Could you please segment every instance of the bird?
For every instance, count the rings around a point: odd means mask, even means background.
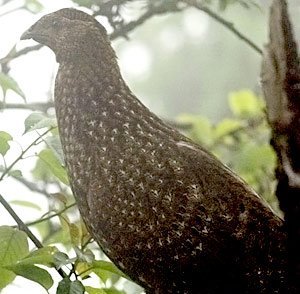
[[[286,264],[286,232],[282,219],[275,215],[268,205],[245,182],[207,150],[194,142],[166,123],[142,104],[132,92],[122,77],[115,53],[106,30],[93,16],[74,8],[64,8],[43,16],[21,35],[21,39],[32,39],[50,48],[54,53],[59,64],[55,82],[54,97],[58,127],[71,187],[81,215],[91,235],[110,259],[129,277],[144,288],[147,294],[252,293],[283,293],[286,288],[287,273]]]

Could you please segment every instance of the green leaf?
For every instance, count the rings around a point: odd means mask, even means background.
[[[86,249],[83,251],[78,248],[79,247],[74,247],[74,249],[78,258],[78,260],[85,262],[90,265],[95,259],[95,255],[94,254],[90,249]]]
[[[21,265],[30,265],[39,264],[43,265],[50,266],[50,267],[54,265],[54,256],[58,251],[56,247],[52,246],[48,246],[33,251],[26,257],[19,262],[18,264]]]
[[[268,168],[273,169],[275,164],[275,157],[276,159],[274,152],[270,146],[269,144],[266,144],[259,146],[252,144],[247,144],[240,154],[239,153],[237,162],[239,163],[238,166],[239,171],[243,173],[246,172],[254,174],[254,172],[258,172],[257,173],[263,169]]]
[[[76,246],[76,245],[80,245],[81,237],[81,233],[80,229],[76,224],[72,223],[68,223],[69,227],[70,236],[71,240],[71,243]]]
[[[261,100],[252,92],[248,90],[243,90],[238,92],[234,92],[229,95],[229,104],[231,111],[235,114],[233,115],[247,117],[257,115],[261,112],[263,104]]]
[[[85,286],[85,289],[88,294],[107,294],[107,292],[105,290],[101,289],[88,286]]]
[[[47,290],[52,287],[53,283],[53,280],[50,274],[45,270],[39,267],[33,265],[25,264],[17,264],[15,265],[7,266],[8,269],[12,270],[15,274],[35,282],[39,284]]]
[[[108,289],[104,289],[106,294],[126,294],[126,292],[124,291],[120,291],[114,288],[110,288]]]
[[[47,129],[53,128],[57,126],[57,122],[55,117],[49,117],[42,113],[36,112],[31,114],[24,120],[25,129],[24,133],[26,133],[35,130],[45,128],[49,128]]]
[[[63,204],[64,208],[68,203],[68,196],[64,194],[59,192],[60,193],[52,193],[50,194],[54,201],[58,203],[59,203],[59,205]]]
[[[11,204],[17,205],[29,208],[35,209],[40,211],[41,210],[40,206],[35,203],[29,201],[21,200],[12,200],[14,201],[10,201],[10,205]]]
[[[188,135],[194,140],[202,143],[205,145],[210,145],[212,141],[212,134],[213,134],[211,122],[206,118],[198,115],[185,114],[182,114],[178,117],[178,121],[184,123],[193,125],[192,126],[191,130],[190,128],[190,132]]]
[[[82,278],[86,278],[87,276],[91,274],[91,272],[92,272],[98,276],[103,283],[105,283],[109,280],[112,280],[114,276],[116,277],[120,277],[108,271],[97,268],[94,268],[81,275]]]
[[[50,183],[54,181],[57,181],[56,177],[54,177],[48,166],[42,159],[38,158],[36,161],[35,165],[31,172],[32,176],[37,180],[42,181],[46,184],[46,183]]]
[[[127,276],[121,271],[112,263],[107,261],[99,260],[93,262],[91,267],[93,270],[96,269],[104,270],[117,275],[126,279],[129,279],[128,276]]]
[[[53,257],[54,257],[54,262],[56,266],[57,267],[59,268],[63,266],[64,265],[71,263],[71,261],[68,255],[62,252],[56,252]]]
[[[5,155],[10,148],[10,145],[7,143],[13,139],[11,135],[9,133],[2,131],[0,131],[0,155],[1,153],[4,157]]]
[[[11,264],[14,264],[21,259],[27,255],[29,251],[27,237],[25,233],[16,229],[14,229],[8,226],[0,226],[0,286],[0,290],[6,286],[14,280],[15,274],[11,271],[5,268],[3,268]]]
[[[95,4],[94,1],[90,0],[75,0],[73,1],[79,5],[79,6],[83,6],[89,8]]]
[[[70,246],[70,241],[67,237],[64,231],[60,228],[53,232],[51,231],[52,229],[50,231],[50,235],[48,230],[47,238],[44,243],[46,245],[50,245],[56,243],[60,243],[67,247]],[[44,222],[42,223],[46,223],[48,222]]]
[[[90,274],[92,271],[91,269],[90,271],[91,265],[91,264],[86,262],[78,261],[77,260],[75,266],[76,272],[82,279],[86,279]]]
[[[219,8],[222,12],[223,11],[228,8],[229,5],[238,4],[239,4],[243,7],[247,9],[251,8],[251,6],[255,7],[259,7],[259,6],[255,1],[247,0],[219,0],[218,3]]]
[[[26,0],[25,4],[27,9],[34,13],[39,13],[43,8],[43,6],[39,1],[35,0]]]
[[[54,136],[49,136],[45,138],[45,142],[48,147],[52,150],[54,154],[62,165],[64,165],[64,157],[61,143],[60,139],[58,135],[52,135]]]
[[[0,266],[5,266],[10,265],[15,263],[23,258],[28,255],[29,251],[27,236],[24,232],[12,228],[8,226],[1,226],[0,229]]]
[[[219,0],[219,9],[222,11],[224,11],[227,7],[232,1],[233,0]]]
[[[85,290],[85,289],[81,282],[77,280],[75,281],[70,281],[70,279],[66,278],[65,278],[59,283],[56,294],[84,294]]]
[[[0,88],[1,86],[3,93],[4,98],[6,95],[7,90],[11,90],[18,94],[20,96],[25,100],[26,100],[24,93],[22,91],[15,80],[2,72],[0,72]]]
[[[9,175],[15,178],[23,178],[23,175],[21,171],[19,170],[11,170],[10,172],[9,170]]]
[[[41,151],[38,156],[49,168],[49,169],[55,177],[56,177],[63,183],[67,185],[69,184],[68,179],[68,177],[66,171],[57,158],[54,154],[52,150],[48,149],[45,149]]]
[[[0,279],[0,290],[4,288],[14,280],[16,276],[13,272],[1,267],[0,268],[0,274],[1,272]]]
[[[24,122],[25,128],[24,134],[31,130],[31,128],[44,119],[47,118],[44,113],[40,113],[36,112],[38,113],[32,113],[26,118]]]
[[[225,119],[222,121],[216,126],[215,131],[215,136],[217,139],[223,137],[232,133],[233,132],[234,132],[242,127],[242,122],[238,120],[230,119]]]
[[[263,12],[262,8],[259,4],[254,1],[248,0],[239,0],[239,4],[243,7],[247,9],[251,8],[251,6],[252,6],[257,9],[261,12]]]

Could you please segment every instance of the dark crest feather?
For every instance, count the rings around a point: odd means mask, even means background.
[[[80,10],[79,10],[72,8],[64,8],[55,12],[55,14],[68,19],[73,20],[81,20],[86,22],[90,22],[90,23],[95,25],[100,29],[106,34],[106,29],[92,16]]]

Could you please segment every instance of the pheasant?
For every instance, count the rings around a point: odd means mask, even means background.
[[[55,106],[60,136],[71,186],[82,217],[90,233],[110,259],[134,281],[141,285],[147,293],[163,294],[236,293],[283,293],[286,279],[286,234],[282,222],[253,190],[227,167],[201,146],[196,144],[160,119],[142,104],[131,91],[122,78],[115,54],[105,29],[94,17],[76,9],[65,8],[44,16],[24,33],[20,39],[32,39],[50,48],[55,54],[59,67],[55,83]]]

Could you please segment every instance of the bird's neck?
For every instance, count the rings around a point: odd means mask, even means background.
[[[174,137],[174,130],[166,125],[143,105],[132,93],[122,78],[118,68],[112,64],[109,66],[101,64],[75,64],[67,63],[60,66],[56,80],[55,93],[55,101],[58,120],[59,125],[67,126],[80,136],[96,135],[95,127],[98,126],[98,130],[104,130],[109,133],[113,133],[116,130],[124,130],[124,135],[130,136],[134,133],[141,133],[142,136],[164,136],[172,134]],[[148,130],[146,132],[140,131],[141,125]],[[84,134],[77,131],[76,128],[84,130]]]
[[[101,88],[108,86],[113,86],[118,88],[124,86],[124,82],[122,78],[114,52],[102,52],[102,54],[96,54],[98,50],[90,49],[91,50],[85,49],[81,51],[76,50],[76,51],[68,54],[70,55],[64,55],[64,59],[61,61],[59,61],[60,64],[58,73],[63,75],[64,79],[67,79],[71,81],[78,78],[80,74],[80,78],[88,81],[92,84]],[[59,58],[59,55],[56,56]]]
[[[116,61],[113,60],[108,63],[105,59],[98,58],[91,55],[89,57],[89,62],[86,62],[87,58],[84,56],[80,56],[76,59],[72,58],[66,59],[60,64],[56,79],[55,92],[55,98],[59,100],[65,98],[65,102],[70,104],[69,107],[75,106],[74,107],[94,112],[96,110],[95,105],[98,108],[104,108],[107,103],[113,99],[116,103],[118,99],[116,94],[128,93],[128,88],[123,80]]]

